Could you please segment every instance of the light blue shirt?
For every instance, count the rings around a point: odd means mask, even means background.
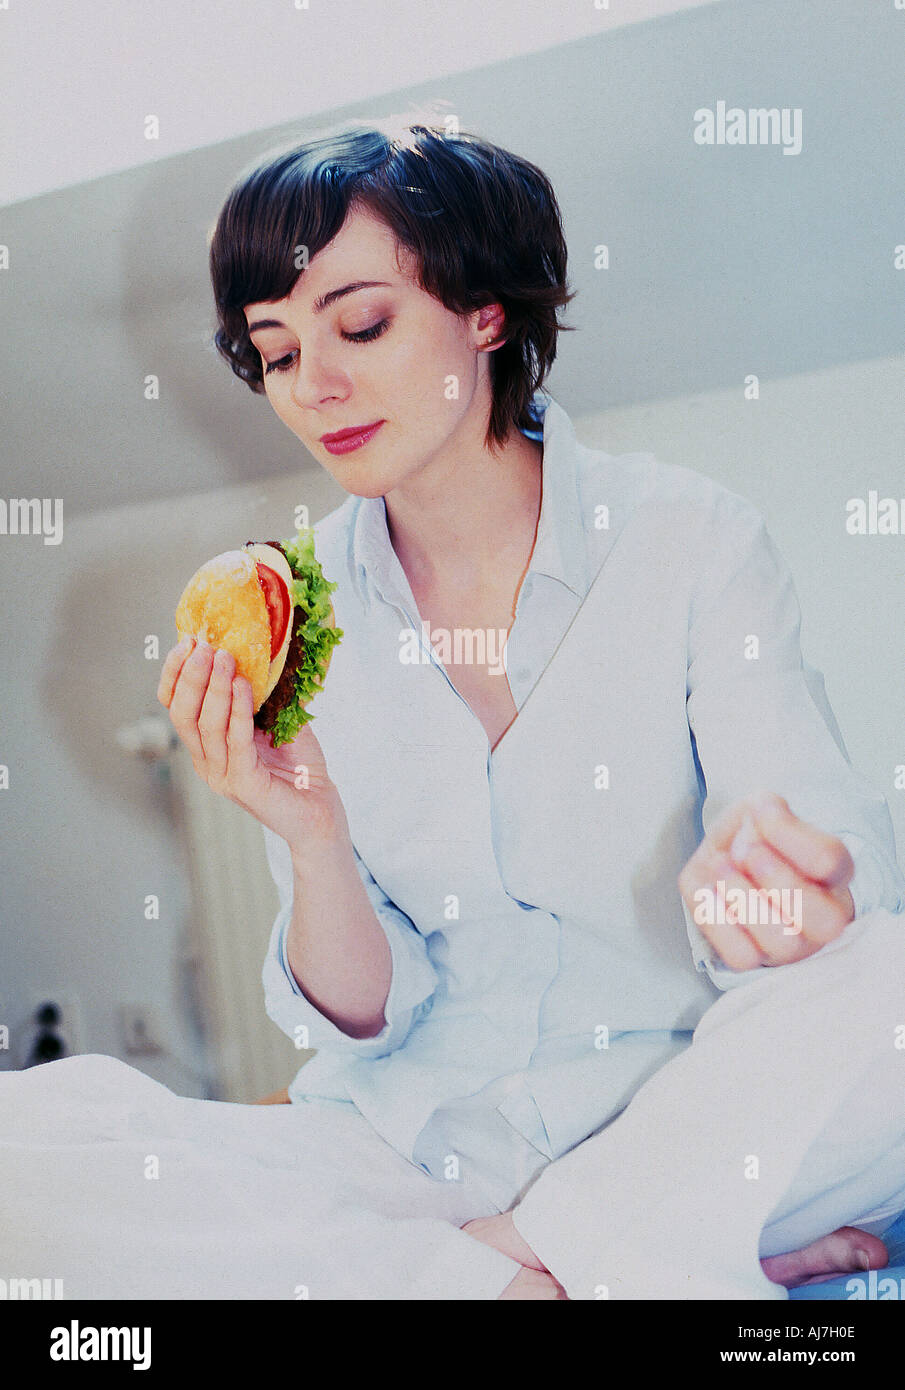
[[[675,880],[711,823],[726,807],[758,789],[780,793],[798,816],[843,839],[853,857],[855,913],[905,906],[887,801],[851,766],[818,673],[801,662],[799,607],[790,573],[752,503],[702,475],[642,452],[616,456],[578,444],[569,416],[547,393],[537,393],[534,410],[543,417],[543,488],[537,537],[505,650],[506,670],[518,714],[491,754],[487,734],[425,638],[411,588],[387,535],[385,499],[351,496],[315,527],[316,545],[344,636],[312,708],[314,731],[347,813],[358,869],[393,955],[383,1031],[368,1040],[348,1037],[307,999],[288,969],[284,945],[292,910],[293,878],[288,845],[266,828],[264,845],[281,900],[263,973],[267,1013],[289,1035],[318,1051],[289,1086],[293,1102],[318,1097],[354,1103],[395,1150],[441,1180],[472,1166],[503,1209],[530,1175],[526,1154],[547,1164],[617,1115],[644,1080],[690,1042],[693,1029],[722,989],[744,985],[758,971],[732,972],[715,957],[682,900]],[[423,660],[403,660],[415,643]]]

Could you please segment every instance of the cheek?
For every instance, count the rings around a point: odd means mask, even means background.
[[[299,430],[299,410],[292,398],[288,384],[284,390],[278,385],[267,388],[267,397],[270,407],[282,423],[307,447],[308,442]]]
[[[287,391],[281,392],[277,390],[268,392],[268,398],[271,408],[284,423],[291,425],[291,418],[293,411],[293,404]]]
[[[441,411],[456,414],[456,398],[450,399],[451,378],[457,378],[460,393],[464,393],[469,386],[474,368],[474,359],[458,331],[443,321],[425,323],[401,339],[383,366],[391,374],[401,397],[424,402],[432,401]]]

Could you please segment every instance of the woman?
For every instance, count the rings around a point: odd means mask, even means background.
[[[279,751],[253,726],[250,688],[227,655],[184,641],[167,655],[158,694],[205,782],[261,821],[281,901],[264,974],[268,1012],[315,1053],[290,1086],[291,1106],[253,1112],[205,1103],[206,1140],[297,1167],[308,1203],[298,1244],[301,1285],[315,1297],[543,1298],[621,1296],[786,1296],[784,1287],[886,1262],[884,1243],[864,1226],[886,1227],[905,1202],[899,1153],[868,1112],[858,1130],[881,1175],[859,1186],[860,1162],[831,1184],[816,1146],[848,1104],[877,1049],[870,1037],[814,1113],[781,1115],[762,1097],[768,1029],[799,1026],[804,1054],[777,1093],[788,1096],[825,1070],[827,1044],[795,965],[809,959],[844,1013],[846,962],[903,949],[894,928],[901,886],[884,802],[853,774],[795,667],[794,595],[751,507],[696,475],[635,455],[619,461],[578,447],[565,413],[539,390],[556,354],[556,310],[567,303],[565,248],[553,188],[535,166],[482,140],[413,127],[393,142],[376,130],[352,131],[278,153],[240,179],[223,208],[210,246],[220,352],[351,496],[316,529],[343,637],[311,724]],[[729,1253],[722,1259],[709,1228],[699,1249],[698,1192],[682,1191],[668,1265],[687,1264],[658,1282],[655,1230],[592,1229],[599,1207],[624,1220],[633,1200],[653,1211],[664,1146],[677,1156],[668,1187],[699,1180],[717,1190],[738,1156],[719,1134],[747,1143],[731,1069],[744,1066],[759,1147],[781,1135],[784,1147],[743,1215],[730,1187],[713,1219]],[[738,691],[740,727],[762,735],[753,782],[719,733],[726,726],[719,621],[751,629],[751,577],[758,581],[763,665]],[[683,920],[676,875],[688,910],[710,884],[797,888],[805,904],[791,931],[721,916]],[[625,1151],[577,1176],[578,1203],[554,1176],[610,1139]],[[707,835],[699,841],[696,753],[712,796]],[[786,793],[820,818],[795,815]],[[855,1030],[864,997],[850,992]],[[865,854],[881,875],[867,884]],[[264,1218],[246,1210],[243,1233]]]

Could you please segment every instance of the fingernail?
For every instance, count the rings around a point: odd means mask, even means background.
[[[866,1271],[870,1270],[870,1258],[868,1254],[865,1250],[858,1248],[855,1253],[859,1263],[860,1267]]]
[[[732,842],[730,849],[730,855],[735,861],[741,863],[755,843],[757,836],[756,828],[750,815],[746,814]]]

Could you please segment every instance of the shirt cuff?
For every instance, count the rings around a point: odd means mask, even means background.
[[[705,972],[716,987],[723,992],[743,984],[761,975],[767,967],[761,965],[745,971],[735,970],[725,964],[716,953],[695,922],[683,898],[682,905],[685,916],[687,932],[695,967],[699,972]]]
[[[848,885],[854,902],[856,919],[881,906],[894,913],[905,909],[905,879],[896,863],[880,855],[866,840],[854,833],[844,832],[838,836],[845,844],[851,855],[855,865],[855,871]]]
[[[400,1046],[417,1020],[429,1012],[436,976],[429,962],[414,955],[405,934],[412,931],[399,925],[390,909],[377,914],[390,948],[392,963],[391,985],[384,1009],[385,1024],[379,1033],[371,1037],[355,1038],[345,1033],[310,1001],[299,986],[290,968],[286,953],[286,938],[291,920],[292,908],[291,902],[279,912],[272,930],[270,945],[262,974],[267,1015],[302,1048],[345,1053],[362,1057],[386,1055]]]

